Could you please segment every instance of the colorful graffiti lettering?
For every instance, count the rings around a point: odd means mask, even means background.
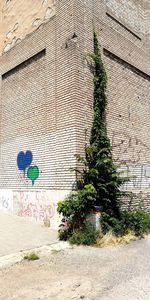
[[[57,202],[48,200],[50,197],[48,192],[42,191],[36,191],[34,192],[15,192],[15,201],[14,205],[15,213],[19,216],[24,217],[28,217],[36,221],[37,222],[44,223],[48,220],[53,219],[57,214]]]
[[[54,204],[51,204],[43,206],[41,205],[29,203],[25,206],[24,206],[19,210],[17,214],[18,216],[27,217],[32,217],[30,218],[35,219],[36,222],[43,222],[54,217],[54,216],[56,209]]]
[[[22,171],[23,171],[23,179],[27,182],[29,178],[29,180],[31,180],[33,186],[35,182],[35,180],[37,180],[39,176],[39,170],[38,166],[35,165],[31,166],[31,164],[33,160],[33,155],[31,151],[29,150],[25,153],[22,151],[18,153],[17,158],[17,165],[19,170]],[[25,180],[25,176],[27,175],[27,180]],[[27,169],[27,173],[26,171]],[[21,176],[20,177],[21,179]]]
[[[15,215],[22,217],[28,217],[31,221],[36,222],[42,224],[47,227],[50,227],[54,229],[58,228],[60,224],[61,218],[57,212],[57,207],[59,199],[64,199],[68,193],[67,189],[66,191],[36,190],[27,189],[24,191],[20,191],[6,190],[4,189],[0,191],[0,210],[11,213]]]

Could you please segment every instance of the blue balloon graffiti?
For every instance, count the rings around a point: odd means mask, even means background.
[[[26,153],[25,153],[22,151],[18,153],[17,160],[18,169],[21,171],[25,171],[23,172],[25,173],[26,168],[30,166],[32,162],[33,156],[31,151],[26,151]]]

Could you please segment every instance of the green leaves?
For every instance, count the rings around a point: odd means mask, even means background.
[[[102,213],[101,225],[104,233],[109,232],[107,231],[112,231],[115,235],[120,236],[124,235],[131,231],[136,235],[138,236],[142,236],[150,232],[150,214],[145,212],[142,210],[137,210],[135,211],[125,211],[121,213],[120,218],[120,219],[113,217],[110,215],[106,213]]]
[[[93,124],[91,132],[90,145],[86,152],[86,157],[88,164],[88,169],[86,173],[86,177],[88,178],[88,182],[92,183],[96,190],[96,205],[102,206],[104,211],[110,210],[114,215],[119,217],[120,213],[118,197],[121,185],[126,181],[125,177],[121,177],[119,171],[118,173],[117,168],[114,164],[111,152],[112,148],[109,139],[107,135],[105,115],[107,103],[106,91],[107,81],[107,76],[103,64],[101,57],[99,45],[96,33],[94,31],[94,54],[90,55],[90,57],[93,61],[94,67],[94,77],[93,81],[94,85],[94,102],[93,106],[94,114]]]
[[[90,144],[86,149],[84,158],[80,155],[76,155],[76,158],[79,163],[83,164],[84,169],[82,173],[81,169],[76,171],[80,176],[80,180],[77,185],[79,188],[76,192],[72,192],[66,199],[65,201],[58,204],[58,212],[63,215],[64,218],[63,223],[67,222],[67,231],[61,232],[61,237],[70,238],[70,236],[74,236],[76,241],[84,238],[84,232],[82,232],[87,214],[92,210],[94,205],[103,207],[103,211],[111,213],[111,218],[119,218],[120,216],[120,210],[118,198],[123,193],[120,193],[120,187],[125,181],[125,177],[122,178],[117,170],[117,168],[114,164],[111,152],[112,148],[107,134],[105,117],[106,113],[107,99],[106,95],[107,77],[101,57],[99,45],[96,33],[94,31],[94,53],[88,54],[88,63],[90,59],[92,73],[94,76],[93,80],[94,88],[93,117],[93,123],[91,131]],[[115,219],[110,220],[114,222],[115,222]],[[79,234],[75,235],[77,231]]]
[[[69,194],[65,201],[60,201],[58,204],[58,209],[57,209],[60,214],[63,214],[64,217],[68,217],[72,216],[72,217],[76,215],[78,211],[79,212],[86,211],[90,208],[89,207],[91,208],[92,204],[94,204],[96,197],[96,191],[92,184],[87,184],[89,185],[85,185],[83,189],[76,191],[78,192],[73,192]]]

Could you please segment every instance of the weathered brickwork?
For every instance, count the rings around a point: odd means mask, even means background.
[[[28,25],[22,36],[23,40],[1,56],[0,61],[0,69],[1,79],[0,83],[1,119],[1,128],[0,141],[1,145],[0,182],[0,207],[19,214],[31,216],[42,215],[44,220],[48,205],[51,201],[50,196],[57,201],[50,207],[56,207],[56,202],[67,194],[75,185],[77,173],[73,169],[78,166],[74,154],[84,155],[85,146],[89,139],[93,113],[93,76],[85,58],[87,53],[93,52],[93,26],[95,27],[101,46],[101,51],[108,77],[108,93],[107,124],[108,134],[112,142],[114,161],[120,164],[127,174],[135,175],[134,179],[124,188],[134,193],[133,200],[134,205],[141,202],[144,207],[150,208],[150,141],[149,136],[150,124],[149,120],[150,102],[150,76],[147,19],[148,21],[148,2],[140,0],[138,6],[134,0],[129,1],[67,0],[57,0],[55,4],[55,15],[47,22],[32,33]],[[34,170],[29,169],[32,174],[28,174],[28,167],[24,172],[20,171],[17,162],[17,156],[20,151],[25,151],[31,150],[33,156],[31,168],[38,167],[39,173],[35,180],[29,180],[35,176]],[[41,204],[43,193],[47,193],[44,199],[46,209]],[[133,7],[130,18],[128,15],[129,7]],[[38,202],[35,206],[36,195],[39,191]],[[34,193],[34,203],[32,203],[32,193]],[[25,163],[29,160],[25,157]]]
[[[32,32],[36,29],[43,23],[47,22],[51,17],[55,15],[55,0],[30,0],[26,1],[22,0],[0,0],[0,54],[4,52],[4,53],[11,49],[15,45],[25,38],[26,35]]]
[[[144,34],[147,32],[147,28],[148,22],[147,24],[148,8],[148,1],[138,1],[138,2],[135,0],[124,1],[124,3],[120,0],[105,0],[107,8],[107,10],[114,12],[114,14],[121,20],[122,18],[123,23],[126,24],[131,27],[133,31],[135,31],[140,34]],[[147,7],[146,5],[147,3]]]
[[[131,25],[126,18],[122,23],[122,12],[126,10],[126,6],[120,5],[118,11],[115,5],[112,14],[106,5],[106,19],[97,21],[97,28],[99,28],[99,35],[100,41],[103,47],[104,60],[108,76],[108,87],[107,91],[108,97],[107,126],[108,130],[108,134],[112,142],[114,160],[119,164],[126,174],[135,177],[124,188],[133,193],[131,204],[133,206],[140,205],[150,210],[150,200],[149,196],[150,182],[150,158],[149,121],[150,93],[150,70],[148,62],[149,58],[149,53],[147,44],[145,44],[147,31],[137,30],[133,18]],[[140,28],[142,21],[139,21],[139,28]],[[130,201],[126,199],[125,203],[130,203]],[[109,17],[113,15],[113,20]],[[119,20],[120,24],[114,20]],[[135,23],[138,21],[135,17]],[[114,27],[114,21],[116,24]],[[108,1],[110,6],[110,1]],[[109,10],[109,15],[107,14]]]

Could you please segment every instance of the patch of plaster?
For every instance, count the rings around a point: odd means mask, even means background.
[[[16,40],[16,44],[20,43],[21,41],[21,39],[19,38]]]
[[[9,39],[12,37],[12,32],[10,30],[7,34],[6,32],[6,38]]]
[[[37,27],[41,25],[42,21],[40,18],[38,18],[34,20],[32,24],[33,27]]]
[[[53,11],[52,7],[48,7],[46,11],[44,19],[46,20],[50,18],[51,18],[52,14],[53,16]]]
[[[26,37],[27,35],[35,30],[43,23],[48,21],[55,13],[55,0],[46,0],[36,1],[30,0],[26,1],[22,0],[19,1],[15,0],[0,0],[1,13],[0,24],[0,55],[8,51],[17,43]]]
[[[11,44],[10,43],[5,46],[3,51],[6,52],[10,50],[11,48]]]

